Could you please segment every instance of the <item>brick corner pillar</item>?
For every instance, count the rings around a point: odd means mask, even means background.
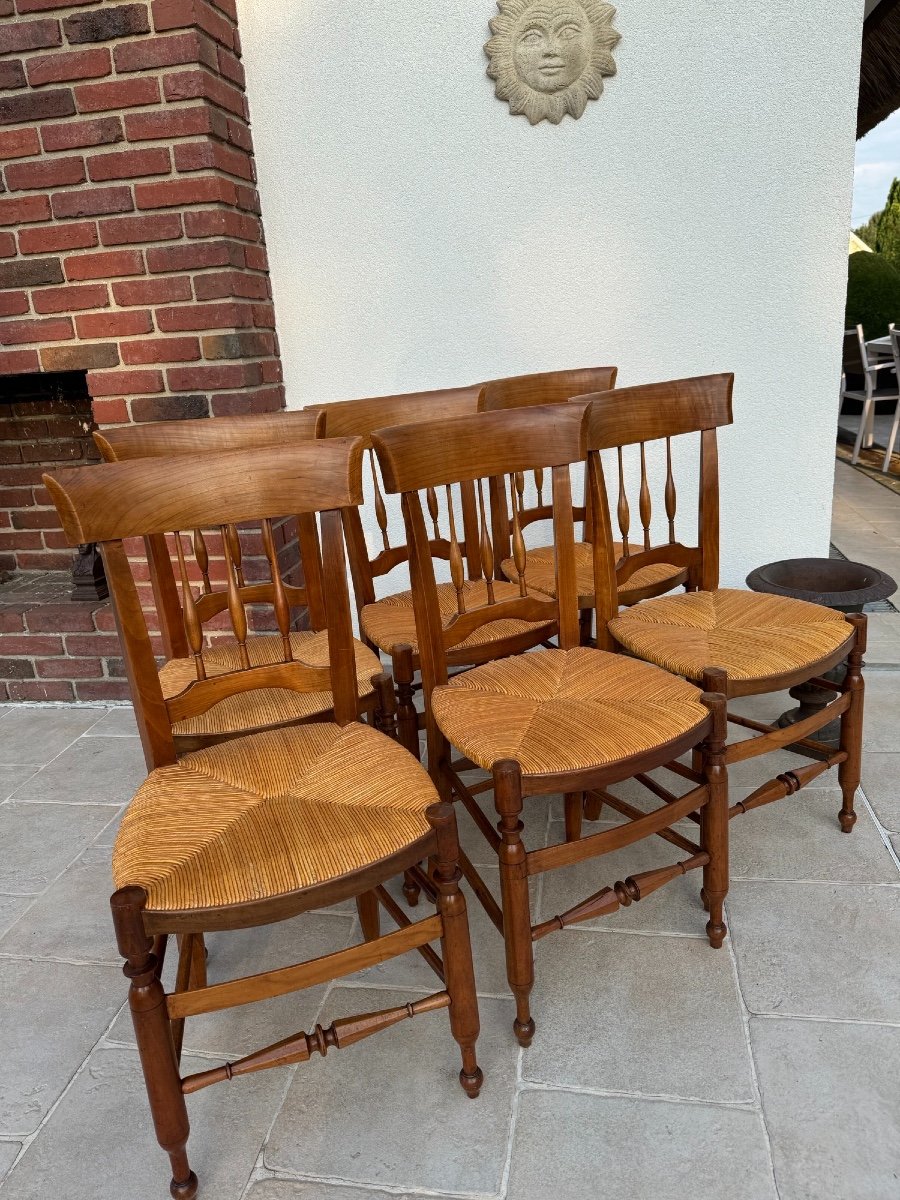
[[[151,2],[62,4],[60,0],[0,0],[0,257],[0,373],[85,370],[97,425],[266,411],[284,407],[284,393],[258,196],[234,0],[155,0]]]

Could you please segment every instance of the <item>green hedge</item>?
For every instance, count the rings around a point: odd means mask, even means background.
[[[887,336],[889,323],[900,324],[900,272],[879,254],[861,252],[849,255],[849,270],[845,328],[853,328],[859,324],[863,325],[867,340]]]

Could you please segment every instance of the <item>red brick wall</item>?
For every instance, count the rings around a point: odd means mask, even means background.
[[[283,406],[283,392],[255,175],[234,0],[155,0],[151,2],[66,4],[64,0],[0,0],[0,160],[5,160],[0,187],[0,374],[86,369],[97,425],[278,409]]]

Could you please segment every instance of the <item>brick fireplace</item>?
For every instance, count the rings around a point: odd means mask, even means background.
[[[91,460],[90,428],[127,423],[265,411],[282,408],[284,400],[234,0],[148,0],[138,3],[0,0],[0,385],[0,473],[0,570],[12,577],[0,585],[0,699],[98,700],[127,698],[108,605],[95,601],[70,602],[72,558],[36,478],[36,465]],[[62,412],[38,411],[61,378],[73,385]],[[56,458],[40,457],[52,442]]]

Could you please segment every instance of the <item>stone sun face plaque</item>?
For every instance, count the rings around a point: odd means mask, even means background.
[[[617,73],[612,51],[622,36],[611,26],[617,9],[602,0],[496,0],[501,14],[489,21],[493,36],[484,47],[490,61],[487,74],[496,81],[496,97],[509,102],[511,113],[525,115],[533,126],[544,119],[558,125],[566,113],[577,119],[583,114],[589,99],[598,99],[603,90],[603,78]]]

